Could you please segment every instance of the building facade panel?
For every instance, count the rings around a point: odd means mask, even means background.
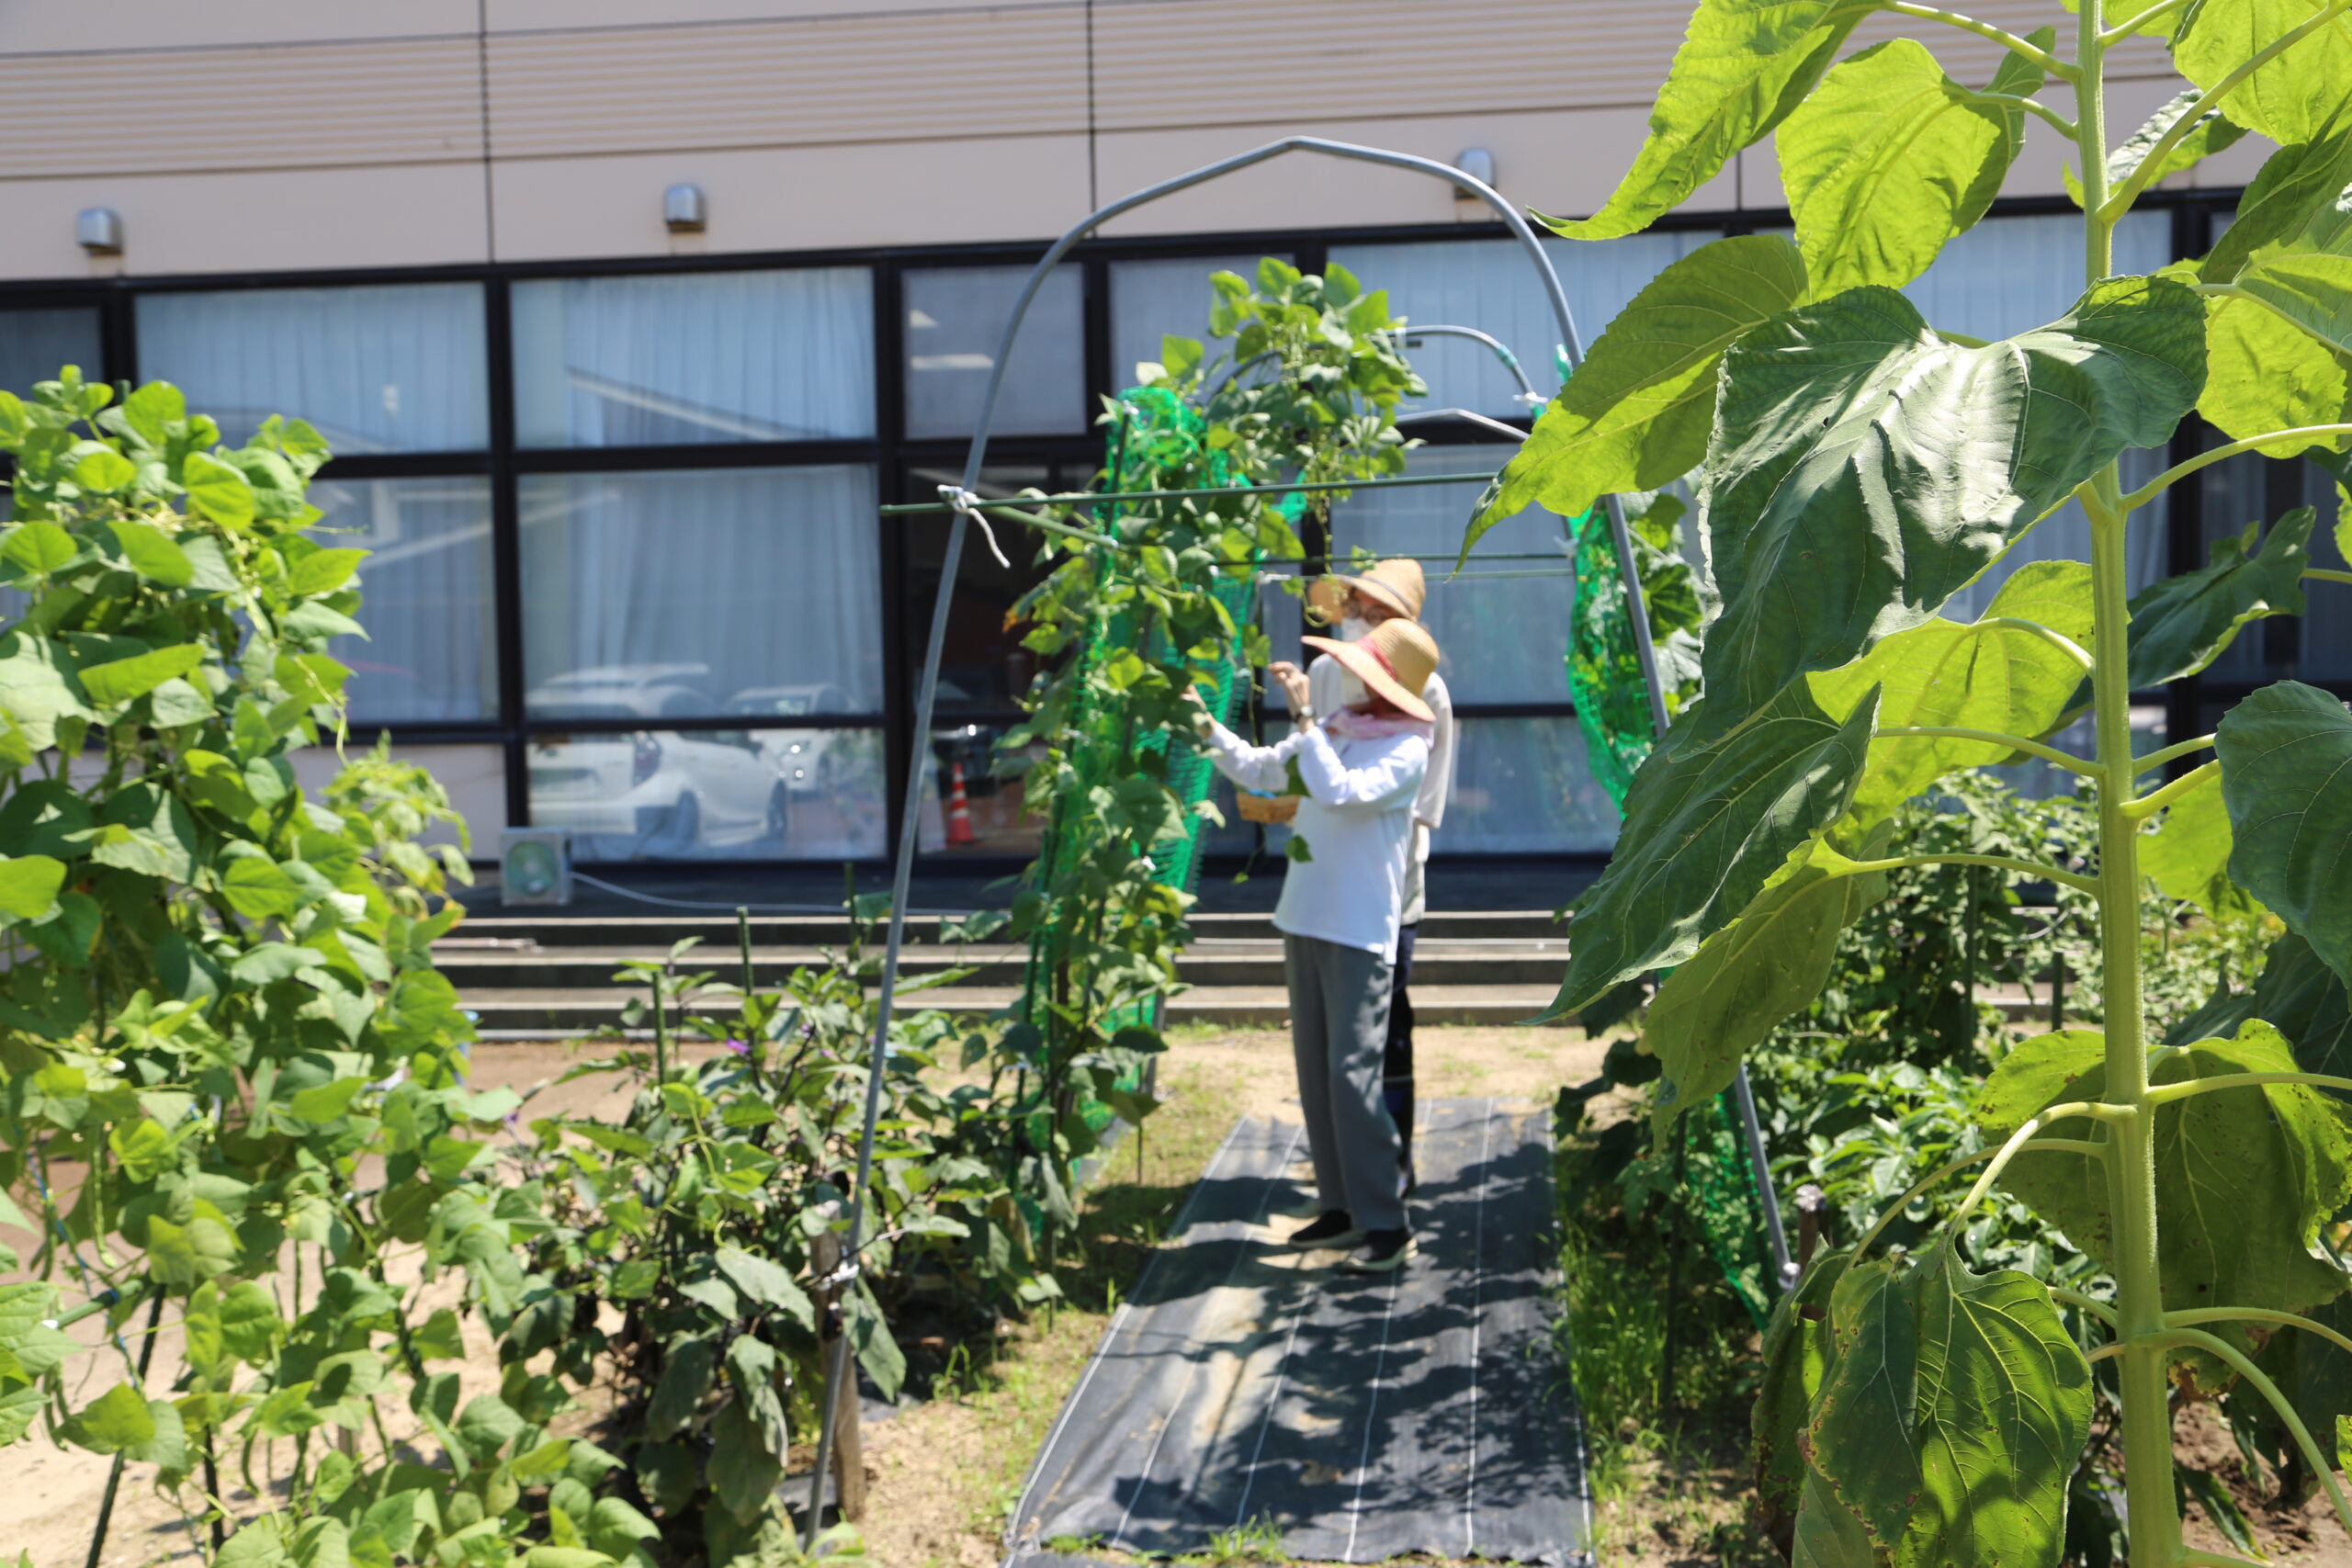
[[[629,154],[503,161],[490,173],[500,261],[524,262],[633,256],[699,256],[957,243],[1019,241],[1057,232],[1089,209],[1088,144],[1082,132],[1058,136],[970,137],[940,141]],[[667,185],[692,182],[706,192],[708,228],[701,233],[672,234],[661,221],[661,199]]]
[[[950,137],[1082,133],[1087,124],[1087,53],[1082,13],[1016,8],[857,14],[762,21],[496,34],[487,43],[493,151],[502,159],[656,150],[924,141]]]
[[[469,33],[423,38],[193,49],[113,50],[62,53],[0,53],[0,178],[125,175],[428,163],[482,154],[482,102],[478,40]]]
[[[473,163],[242,171],[193,175],[85,176],[0,181],[9,220],[0,225],[0,279],[70,279],[436,265],[484,262],[490,255],[482,165]],[[111,208],[122,216],[127,247],[120,256],[89,256],[75,242],[75,213],[91,207]]]

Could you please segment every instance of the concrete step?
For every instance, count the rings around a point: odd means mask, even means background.
[[[536,949],[443,948],[435,953],[440,967],[465,994],[486,988],[547,987],[571,989],[609,985],[623,963],[664,958],[666,948],[563,946]],[[1566,942],[1489,942],[1441,938],[1420,942],[1416,953],[1415,978],[1429,985],[1555,985],[1566,961]],[[1275,940],[1227,938],[1197,942],[1179,958],[1180,976],[1193,986],[1281,985],[1283,977],[1283,948]],[[910,946],[901,954],[902,974],[933,974],[960,966],[978,969],[962,984],[977,987],[1017,982],[1025,963],[1025,949],[977,942],[968,946]],[[815,947],[753,947],[753,983],[763,987],[779,985],[793,969],[820,964],[824,955]],[[696,950],[680,963],[685,973],[713,972],[719,980],[741,983],[741,953],[730,948]]]
[[[670,944],[690,935],[704,939],[695,958],[707,964],[736,952],[740,932],[735,917],[692,915],[568,916],[549,913],[479,915],[468,918],[448,944],[451,950],[573,946],[666,951]],[[1549,910],[1432,912],[1420,926],[1422,940],[1565,941],[1567,926]],[[852,934],[848,920],[838,915],[754,915],[751,921],[754,947],[808,947],[846,943]],[[1239,938],[1277,939],[1270,914],[1261,913],[1195,914],[1190,921],[1196,941]],[[943,919],[935,915],[910,915],[904,925],[910,942],[934,942]]]
[[[575,989],[495,987],[466,992],[463,1005],[477,1014],[479,1032],[489,1040],[560,1040],[622,1033],[621,1010],[628,997],[616,988]],[[1413,996],[1418,1020],[1425,1024],[1521,1024],[1539,1015],[1555,998],[1556,985],[1415,985]],[[1288,1023],[1288,990],[1278,984],[1199,987],[1170,998],[1166,1014],[1169,1024],[1197,1022],[1230,1027],[1280,1027]],[[901,995],[899,1009],[910,1012],[943,1010],[982,1014],[1004,1009],[1019,998],[1015,987],[934,987]],[[716,1021],[734,1011],[732,998],[713,998],[706,1008],[688,1001],[687,1010]]]

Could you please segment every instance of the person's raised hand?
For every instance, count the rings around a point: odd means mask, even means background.
[[[1310,683],[1305,673],[1293,661],[1278,660],[1270,665],[1269,672],[1283,692],[1290,712],[1296,717],[1305,718],[1310,716]]]
[[[1182,699],[1189,710],[1188,716],[1194,728],[1205,736],[1214,721],[1198,687],[1188,682],[1183,689]]]

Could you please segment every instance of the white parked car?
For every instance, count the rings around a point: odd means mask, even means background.
[[[861,776],[869,770],[867,750],[855,745],[858,731],[825,728],[788,728],[750,729],[751,740],[763,750],[790,793],[837,799],[845,789],[872,788],[877,781]],[[831,682],[750,689],[739,693],[727,704],[729,716],[762,719],[843,714],[852,711],[850,701],[842,689]]]
[[[788,831],[790,791],[757,733],[738,728],[655,728],[659,725],[707,725],[717,705],[707,693],[708,668],[697,662],[597,667],[569,672],[531,690],[526,700],[534,719],[644,722],[644,728],[537,738],[531,747],[530,784],[533,823],[613,840],[604,853],[627,858],[688,858],[716,848],[784,840]]]

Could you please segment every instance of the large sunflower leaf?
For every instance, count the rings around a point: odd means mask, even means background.
[[[2245,895],[2228,879],[2227,865],[2233,844],[2229,820],[2218,778],[2210,776],[2166,807],[2160,829],[2140,839],[2137,845],[2141,870],[2168,897],[2193,902],[2210,916],[2244,913],[2248,907]]]
[[[2338,354],[2352,351],[2352,255],[2286,248],[2259,254],[2236,276],[2234,287],[2283,317]]]
[[[2225,715],[2217,729],[2217,749],[2233,840],[2229,869],[2233,880],[2286,921],[2338,976],[2352,981],[2352,879],[2346,873],[2352,857],[2352,718],[2339,699],[2308,685],[2285,681],[2256,692]]]
[[[1878,702],[1866,697],[1842,725],[1824,715],[1801,682],[1793,682],[1758,711],[1720,734],[1702,738],[1696,729],[1704,704],[1685,719],[1642,767],[1628,796],[1624,824],[1608,868],[1577,906],[1568,970],[1548,1016],[1577,1011],[1627,978],[1690,958],[1707,938],[1736,918],[1793,855],[1845,812],[1862,766]]]
[[[2205,568],[2151,584],[2130,601],[2129,673],[2132,690],[2151,690],[2205,669],[2229,647],[2241,626],[2273,615],[2301,615],[2306,607],[2301,575],[2310,563],[2308,543],[2315,520],[2315,510],[2306,505],[2285,513],[2266,534],[2257,524],[2248,524],[2241,535],[2214,541]]]
[[[2233,439],[2247,440],[2277,431],[2342,423],[2352,407],[2352,358],[2329,347],[2264,304],[2247,297],[2213,299],[2207,325],[2209,375],[2197,406],[2206,419]],[[2296,437],[2261,446],[2265,456],[2283,458],[2312,448],[2342,450],[2344,438]]]
[[[1815,858],[1758,894],[1736,922],[1714,934],[1662,982],[1646,1013],[1641,1042],[1659,1059],[1662,1070],[1653,1095],[1653,1122],[1662,1134],[1677,1114],[1729,1087],[1747,1054],[1781,1021],[1808,1005],[1825,986],[1842,931],[1883,893],[1883,875],[1840,874],[1822,863],[1824,846],[1815,845]]]
[[[2168,279],[2127,277],[2100,282],[2058,323],[1976,349],[1942,340],[1898,292],[1868,287],[1783,313],[1726,351],[1714,446],[1700,503],[1724,608],[1708,634],[1704,668],[1712,723],[1729,724],[1803,672],[1839,668],[1883,637],[1921,624],[2027,528],[2125,448],[2162,445],[2194,401],[2204,377],[2204,306],[2189,288]]]
[[[1580,516],[1605,494],[1646,491],[1685,475],[1703,461],[1714,416],[1719,363],[1723,349],[1806,294],[1806,275],[1795,247],[1784,237],[1758,235],[1719,239],[1672,263],[1642,289],[1603,333],[1480,502],[1464,538],[1464,554],[1496,523],[1539,503],[1566,516]]]
[[[1949,1238],[1907,1267],[1902,1260],[1866,1262],[1846,1271],[1833,1292],[1829,1312],[1835,1359],[1815,1399],[1808,1430],[1811,1465],[1829,1496],[1805,1498],[1806,1511],[1834,1501],[1867,1538],[1875,1562],[1906,1567],[1959,1563],[2057,1564],[2063,1549],[2066,1487],[2088,1433],[2093,1399],[2089,1367],[2042,1283],[2021,1271],[1969,1271]]]
[[[1989,204],[2023,142],[2020,113],[1992,103],[1946,75],[1926,46],[1900,38],[1867,49],[1833,67],[1780,128],[1776,140],[1781,175],[1807,272],[1821,296],[1867,283],[1899,288],[1922,275],[1951,239],[1973,226]],[[1996,84],[2007,96],[2029,94],[2041,85],[2038,72],[2030,79]]]
[[[2221,107],[2235,122],[2282,144],[2307,142],[2325,130],[2343,105],[2345,84],[2352,81],[2352,18],[2340,15],[2258,68],[2222,101]],[[2200,88],[2211,90],[2245,62],[2323,11],[2324,0],[2192,0],[2175,35],[2173,48],[2175,68]]]
[[[1828,1371],[1833,1351],[1826,1313],[1832,1292],[1844,1271],[1850,1251],[1838,1248],[1816,1257],[1795,1286],[1776,1303],[1760,1345],[1761,1374],[1751,1415],[1751,1450],[1759,1511],[1768,1533],[1781,1537],[1798,1514],[1807,1469],[1800,1440],[1810,1418],[1812,1404]]]
[[[2320,250],[2339,248],[2344,218],[2340,209],[2347,186],[2352,186],[2352,104],[2346,104],[2308,141],[2278,148],[2267,160],[2238,203],[2233,222],[2214,245],[2199,271],[2206,283],[2232,282],[2259,250],[2280,243],[2300,243]]]
[[[1580,221],[1544,220],[1566,237],[1593,241],[1638,232],[1717,175],[1733,155],[1769,135],[1815,85],[1855,26],[1878,7],[1874,0],[1700,0],[1649,116],[1647,137],[1632,167],[1600,211]]]
[[[2083,679],[2082,664],[2061,647],[2013,622],[2029,622],[2058,633],[2081,647],[2090,643],[2093,619],[2089,568],[2076,561],[2030,562],[2011,575],[1974,625],[1935,619],[1882,640],[1863,657],[1840,669],[1806,677],[1824,711],[1842,717],[1872,685],[1884,686],[1878,728],[1970,728],[2036,739],[2055,726]],[[2014,754],[2007,748],[1971,739],[1881,735],[1872,740],[1869,765],[1856,793],[1854,813],[1865,822],[1883,818],[1940,777],[1959,769],[2001,762]]]
[[[2224,1303],[2295,1312],[2342,1292],[2340,1271],[2310,1255],[2318,1229],[2352,1194],[2352,1141],[2335,1107],[2313,1088],[2284,1084],[2213,1091],[2162,1105],[2155,1112],[2154,1145],[2164,1303],[2173,1310]],[[2099,1099],[2107,1087],[2103,1047],[2095,1032],[2074,1031],[2023,1042],[1997,1066],[1979,1101],[1979,1116],[1994,1135],[2004,1135],[2050,1104]],[[2088,1156],[2062,1151],[2018,1155],[2002,1174],[2007,1187],[2106,1269],[2119,1266],[2103,1170]],[[2208,1038],[2154,1056],[2149,1077],[2157,1085],[2244,1073],[2296,1071],[2297,1064],[2285,1038],[2271,1024],[2256,1018],[2244,1022],[2233,1039]],[[2100,1135],[2088,1119],[2065,1119],[2043,1130],[2049,1137],[2095,1140]]]

